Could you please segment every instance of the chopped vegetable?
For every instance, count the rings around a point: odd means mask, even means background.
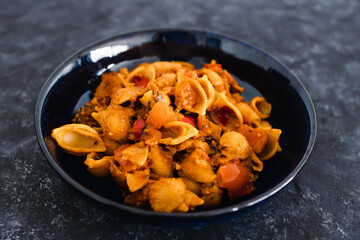
[[[145,88],[147,85],[149,81],[149,79],[145,77],[134,77],[134,85],[137,87],[141,88]]]
[[[219,181],[219,186],[224,187],[228,190],[228,194],[231,200],[233,200],[250,193],[253,189],[250,173],[248,169],[243,164],[239,163],[234,163],[221,166],[220,167],[217,173],[218,183]]]
[[[172,118],[173,112],[169,105],[163,101],[158,101],[153,107],[149,113],[146,123],[156,128],[156,129],[160,129],[167,121],[168,119]]]
[[[223,126],[226,126],[228,122],[229,118],[229,115],[234,113],[234,112],[230,107],[226,106],[225,106],[223,107],[222,107],[218,110],[216,112],[217,117],[220,122]]]
[[[136,121],[135,121],[133,129],[134,136],[138,139],[140,138],[146,125],[145,121],[144,119],[140,119]]]
[[[196,127],[195,124],[195,118],[191,116],[188,115],[184,116],[184,118],[180,121],[185,122],[190,124],[194,127]]]

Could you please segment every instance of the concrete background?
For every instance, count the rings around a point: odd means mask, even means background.
[[[1,0],[0,5],[0,211],[0,239],[216,239],[360,239],[360,116],[360,2],[356,0],[291,0],[269,1],[262,0],[202,1],[148,1],[144,0],[124,1],[109,0],[105,1],[49,1]],[[277,196],[248,215],[239,217],[233,220],[197,229],[174,228],[130,223],[120,215],[100,206],[70,186],[50,166],[41,151],[36,139],[33,122],[35,105],[40,89],[49,75],[62,61],[80,48],[100,39],[124,32],[156,27],[188,27],[213,31],[234,36],[259,46],[285,63],[302,81],[312,97],[318,116],[318,136],[313,152],[302,172]]]

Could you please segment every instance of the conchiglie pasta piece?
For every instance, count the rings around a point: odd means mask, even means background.
[[[121,68],[118,73],[118,75],[124,79],[126,79],[129,73],[129,72],[127,68]]]
[[[106,150],[105,144],[96,130],[87,125],[83,124],[67,124],[53,130],[51,135],[56,141],[62,149],[63,148],[66,152],[74,155],[79,156],[85,155],[91,152],[105,152]]]
[[[172,163],[172,155],[170,152],[163,149],[158,145],[154,145],[156,146],[150,147],[149,157],[148,157],[150,161],[150,170],[154,173],[160,177],[173,177],[173,173],[174,167]]]
[[[181,162],[181,175],[182,177],[186,177],[194,181],[204,183],[208,183],[212,182],[216,179],[216,175],[213,170],[211,165],[210,164],[210,159],[206,152],[203,151],[199,149],[196,149],[191,153],[189,157]]]
[[[178,206],[184,202],[186,195],[186,187],[180,178],[164,178],[159,180],[150,187],[149,196],[149,202],[151,207],[154,211],[161,212],[173,212]]]
[[[146,84],[154,80],[156,75],[155,69],[152,64],[144,64],[139,66],[130,72],[125,80],[125,86],[128,87],[138,86],[138,81],[144,78],[146,80]],[[141,86],[139,87],[143,88],[146,86]]]
[[[252,150],[248,142],[244,136],[240,133],[233,131],[232,131],[224,133],[221,137],[219,142],[221,146],[219,146],[222,155],[227,156],[225,157],[231,160],[232,159],[245,159],[251,154]]]
[[[192,192],[198,195],[201,193],[201,185],[198,183],[186,177],[181,177],[182,180],[186,186],[187,189]]]
[[[250,159],[252,163],[252,169],[255,171],[261,172],[263,169],[263,163],[257,156],[254,152],[250,155]]]
[[[215,123],[219,124],[223,129],[224,131],[233,130],[234,130],[242,124],[243,124],[243,118],[239,109],[232,104],[226,96],[224,92],[219,94],[218,95],[215,101],[212,105],[212,109],[210,113],[211,118],[213,119]]]
[[[131,118],[134,114],[134,110],[130,108],[124,108],[120,106],[114,105],[110,105],[106,110],[96,113],[92,113],[92,117],[99,123],[103,130],[106,135],[112,140],[121,142],[127,140],[128,133],[130,129],[131,125]]]
[[[177,212],[188,212],[190,208],[190,210],[194,210],[195,208],[196,207],[201,205],[204,204],[204,200],[200,198],[194,193],[188,190],[186,190],[186,196],[184,202],[178,206],[175,210]]]
[[[281,149],[279,145],[279,139],[282,132],[280,129],[276,129],[262,128],[269,134],[269,138],[267,143],[263,151],[259,154],[259,158],[262,160],[267,160],[274,156],[275,155],[277,151],[281,151]]]
[[[253,110],[262,118],[260,119],[265,119],[269,117],[272,108],[271,104],[268,103],[265,98],[261,97],[255,97],[250,101],[250,105]]]
[[[101,158],[99,156],[97,153],[93,152],[88,154],[86,159],[84,163],[88,167],[87,170],[92,174],[97,177],[101,178],[109,176],[110,172],[109,170],[111,163],[113,160],[113,156],[105,156]]]
[[[184,203],[186,202],[181,203],[175,210],[174,208],[174,212],[188,212],[189,210],[189,206]]]
[[[133,88],[127,87],[129,88],[121,88],[117,89],[111,97],[111,104],[117,104],[119,105],[128,101],[129,101],[132,103],[133,103],[138,99],[136,98],[144,94],[144,90],[143,89]]]
[[[158,61],[153,63],[152,64],[156,71],[156,75],[158,76],[162,74],[163,73],[175,72],[183,66],[181,64],[176,62],[162,61]]]
[[[198,134],[198,130],[190,124],[185,122],[178,121],[174,121],[168,123],[164,125],[162,132],[162,138],[160,142],[163,144],[168,145],[175,145],[179,144],[192,137]]]
[[[240,111],[242,115],[244,123],[250,126],[258,126],[260,125],[261,119],[259,115],[250,107],[248,103],[242,102],[240,102],[235,105]]]
[[[222,92],[226,90],[225,87],[225,83],[224,81],[217,73],[210,69],[204,68],[199,71],[199,72],[206,75],[214,87],[217,92]]]
[[[194,193],[188,190],[186,190],[186,195],[184,203],[192,210],[197,206],[204,204],[204,200],[198,197],[197,194]]]
[[[138,164],[134,163],[134,162],[129,160],[128,157],[124,157],[123,151],[131,146],[131,144],[124,144],[117,148],[114,152],[114,160],[117,165],[122,171],[126,172],[130,172],[134,171],[139,168]]]
[[[268,141],[269,137],[269,135],[267,131],[266,131],[262,128],[253,128],[245,124],[243,124],[236,130],[244,136],[255,153],[259,154],[263,151]]]
[[[180,64],[183,69],[193,70],[194,69],[194,65],[188,62],[180,61],[173,61],[171,62]]]
[[[148,157],[149,147],[143,143],[142,142],[138,142],[138,143],[132,145],[128,144],[121,147],[114,152],[114,156],[116,161],[122,166],[124,170],[130,171],[134,170],[132,166],[131,167],[131,163],[137,165],[135,166],[140,167],[144,165]],[[129,169],[125,166],[130,164],[130,168]]]
[[[177,75],[178,80],[175,91],[175,103],[180,109],[184,109],[190,112],[197,113],[201,115],[205,115],[206,113],[207,101],[207,97],[205,92],[200,83],[196,80],[187,76],[184,72],[179,71]]]
[[[132,172],[134,173],[126,173],[126,182],[130,192],[134,192],[142,188],[146,185],[149,180],[150,173],[149,169],[144,169],[146,170],[136,171]]]
[[[148,78],[149,82],[154,80],[156,72],[155,73],[155,68],[153,66],[149,65],[147,66],[145,66],[145,68],[142,74],[143,74],[143,77]]]
[[[119,167],[115,161],[113,161],[110,166],[110,173],[114,181],[120,186],[124,188],[128,187],[127,186],[126,181],[126,173]]]
[[[231,89],[232,91],[231,92],[235,91],[236,92],[242,93],[244,92],[244,88],[239,86],[235,79],[232,76],[227,70],[223,70],[221,76],[227,83],[229,83],[232,89]]]
[[[208,79],[206,75],[205,75],[200,78],[198,78],[198,81],[204,90],[206,94],[207,98],[207,103],[206,108],[207,110],[210,109],[211,106],[215,99],[215,90],[213,86],[209,80]]]

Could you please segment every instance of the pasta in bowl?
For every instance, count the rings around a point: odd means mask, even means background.
[[[50,76],[40,92],[35,111],[35,127],[39,144],[48,162],[65,181],[95,201],[127,215],[126,219],[150,223],[192,226],[198,226],[247,213],[277,193],[293,180],[305,164],[311,152],[316,136],[316,120],[313,105],[303,85],[287,67],[265,52],[245,42],[228,36],[196,30],[166,29],[156,29],[122,34],[92,44],[78,51],[58,66]],[[166,193],[168,184],[182,192],[180,199],[174,198],[175,209],[163,207],[159,193]],[[228,160],[234,157],[233,139],[243,143],[245,147],[238,160]],[[52,136],[53,130],[67,125],[57,137],[71,146],[62,148]],[[238,173],[237,184],[228,183],[226,177],[231,172]],[[251,182],[241,191],[232,191],[241,182]],[[194,164],[206,174],[199,176],[192,173]],[[113,83],[101,87],[101,81]],[[217,71],[217,64],[221,64],[222,72]],[[157,120],[170,116],[166,122]],[[95,104],[94,99],[103,99]],[[232,75],[226,77],[225,70]],[[231,76],[238,84],[232,83]],[[185,184],[185,193],[181,190]],[[186,95],[189,89],[194,90]]]
[[[254,183],[263,168],[263,162],[282,150],[279,145],[280,129],[274,129],[266,119],[270,116],[271,106],[263,97],[256,96],[247,103],[241,95],[245,89],[240,86],[222,65],[213,60],[198,70],[189,62],[167,61],[158,61],[151,63],[143,63],[130,71],[126,68],[102,74],[100,84],[95,90],[93,98],[77,111],[72,124],[67,124],[54,129],[51,135],[64,150],[76,156],[86,155],[84,163],[90,173],[97,177],[112,177],[122,190],[125,204],[141,208],[147,208],[160,212],[186,212],[201,209],[212,209],[220,205],[224,197],[234,200],[251,193],[254,189]]]

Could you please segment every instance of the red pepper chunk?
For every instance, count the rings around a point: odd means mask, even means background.
[[[138,119],[140,120],[136,120],[134,124],[133,130],[134,136],[138,139],[140,138],[143,131],[146,125],[146,124],[144,119]]]
[[[226,126],[228,122],[229,118],[229,115],[234,113],[234,111],[230,108],[226,106],[222,107],[216,111],[216,114],[218,119],[223,126]]]
[[[191,116],[185,115],[183,119],[180,121],[185,122],[190,124],[194,127],[196,127],[195,124],[195,118]]]
[[[238,163],[232,163],[234,164],[229,164],[221,166],[218,170],[217,175],[218,180],[220,187],[224,187],[228,190],[228,194],[231,200],[233,200],[250,193],[253,189],[253,186],[249,170],[242,164]]]
[[[134,85],[137,87],[141,88],[145,88],[147,85],[149,81],[149,79],[145,77],[141,77],[135,76],[133,80],[134,80]]]

